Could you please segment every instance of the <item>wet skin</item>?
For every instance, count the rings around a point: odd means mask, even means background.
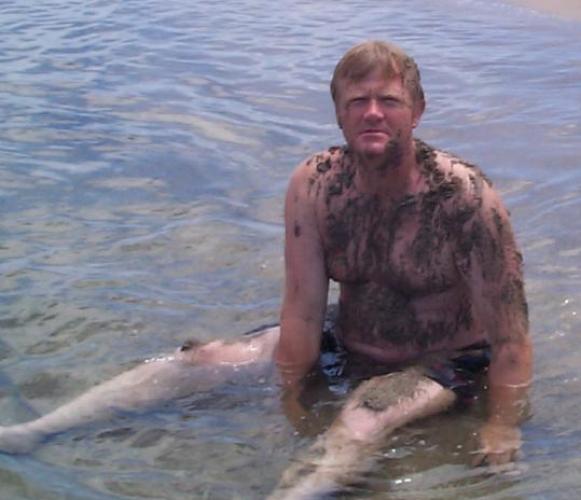
[[[491,361],[488,371],[488,418],[480,433],[483,460],[497,464],[511,459],[520,441],[518,426],[532,371],[532,348],[528,334],[527,308],[522,277],[522,259],[514,239],[508,213],[491,184],[477,167],[412,137],[423,111],[423,102],[415,103],[400,76],[387,77],[376,71],[357,81],[339,81],[335,104],[337,120],[348,145],[319,152],[299,165],[291,177],[285,204],[285,292],[281,314],[281,334],[276,353],[277,364],[291,395],[299,394],[301,381],[317,361],[330,279],[340,283],[340,306],[336,332],[348,349],[384,364],[415,361],[434,352],[446,353],[485,340],[491,345]]]
[[[412,137],[424,106],[413,102],[401,79],[374,72],[357,82],[345,81],[339,86],[335,114],[348,144],[314,155],[297,168],[288,187],[285,209],[286,240],[285,245],[286,283],[281,319],[282,336],[276,358],[282,371],[306,374],[318,356],[320,334],[330,278],[340,283],[340,312],[337,332],[348,348],[384,362],[406,362],[431,351],[452,350],[486,339],[494,345],[523,341],[528,329],[520,256],[515,243],[507,212],[491,184],[478,168]]]
[[[407,90],[399,77],[386,78],[380,71],[374,71],[363,80],[355,82],[343,81],[337,96],[336,109],[337,121],[350,148],[355,160],[360,167],[356,174],[362,178],[372,179],[374,171],[382,176],[402,164],[412,139],[412,131],[419,122],[423,109],[420,105],[414,104]]]
[[[505,302],[517,305],[516,315],[526,307],[522,282],[518,272],[506,275],[503,265],[508,258],[518,264],[520,257],[515,248],[503,244],[504,222],[499,214],[500,206],[483,211],[483,200],[491,191],[491,184],[476,167],[435,149],[418,140],[414,146],[420,177],[414,190],[396,198],[386,198],[376,193],[362,193],[357,189],[355,161],[349,148],[333,148],[310,159],[309,194],[315,206],[328,276],[341,284],[338,331],[348,347],[383,361],[404,361],[427,351],[458,348],[482,340],[484,336],[483,325],[473,316],[472,303],[462,273],[470,264],[472,251],[477,251],[483,264],[483,271],[491,281],[503,277],[503,292],[498,295]],[[293,237],[300,238],[300,225],[297,221]]]

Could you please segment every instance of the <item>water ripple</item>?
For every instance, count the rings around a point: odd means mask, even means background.
[[[578,437],[579,427],[574,417],[581,377],[576,335],[579,328],[581,232],[580,221],[581,70],[578,26],[497,0],[395,0],[388,2],[316,0],[228,0],[221,2],[130,0],[38,0],[34,2],[5,2],[0,8],[4,36],[0,38],[0,210],[0,365],[43,411],[127,365],[173,347],[192,334],[202,339],[233,334],[277,318],[282,278],[282,201],[291,169],[308,154],[340,141],[327,86],[335,61],[352,43],[369,38],[390,38],[410,51],[419,62],[429,105],[418,135],[481,165],[505,196],[525,257],[528,293],[537,351],[535,416],[524,430],[534,475],[506,487],[515,496],[548,485],[581,485],[567,472],[577,468],[570,445],[559,458],[550,448],[567,444],[559,435]],[[72,483],[68,471],[90,471],[81,477],[86,498],[174,491],[177,498],[191,498],[194,488],[185,480],[196,467],[200,495],[218,491],[222,496],[262,497],[297,445],[276,405],[251,413],[259,404],[250,397],[243,412],[223,416],[219,434],[233,438],[191,446],[216,430],[217,413],[200,413],[162,423],[168,435],[137,451],[122,444],[124,433],[111,431],[112,440],[65,436],[39,456],[52,466],[39,469],[47,479],[42,486],[26,469],[30,464],[0,459],[0,476],[21,485],[17,497],[29,486],[43,498]],[[431,447],[411,438],[384,466],[394,478],[415,478],[409,489],[384,476],[373,478],[379,490],[415,498],[432,494],[436,486],[450,495],[502,495],[506,486],[465,471],[469,453],[451,448],[460,421],[466,440],[475,429],[474,414],[426,429],[436,438]],[[1,422],[17,417],[12,411],[1,393]],[[256,422],[284,431],[270,437],[256,428]],[[259,468],[265,474],[253,483],[246,472]],[[144,435],[158,424],[142,420]],[[240,452],[240,429],[250,436]],[[226,483],[223,459],[231,464]],[[15,491],[3,481],[0,492]]]

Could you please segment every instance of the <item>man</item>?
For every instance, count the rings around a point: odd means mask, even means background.
[[[92,420],[105,418],[117,410],[138,409],[195,391],[209,366],[267,365],[274,355],[286,388],[285,405],[296,409],[304,378],[315,368],[323,344],[334,343],[350,364],[369,367],[367,379],[356,389],[329,430],[312,446],[315,457],[307,470],[289,469],[275,498],[297,498],[330,489],[352,477],[388,433],[414,419],[444,410],[457,399],[457,391],[471,384],[458,372],[467,350],[478,350],[480,363],[490,353],[488,372],[488,418],[480,431],[479,461],[497,465],[512,460],[520,445],[519,422],[531,377],[532,356],[520,259],[506,210],[489,182],[477,168],[449,154],[434,149],[412,136],[426,107],[419,72],[414,61],[393,44],[368,41],[349,50],[336,67],[331,86],[337,120],[346,140],[346,147],[333,147],[301,163],[291,178],[285,205],[285,251],[286,281],[280,328],[273,328],[229,342],[187,343],[174,355],[138,367],[94,389],[64,407],[33,422],[0,429],[0,449],[25,452],[46,436]],[[338,315],[332,331],[323,335],[330,278],[340,283]],[[405,364],[415,367],[386,374]],[[220,378],[230,375],[222,369]]]
[[[285,251],[286,279],[277,362],[294,398],[300,390],[300,382],[317,361],[330,278],[340,283],[339,313],[333,334],[349,353],[355,353],[377,364],[420,362],[430,353],[450,353],[476,345],[488,344],[491,358],[488,370],[488,418],[480,432],[481,449],[478,461],[497,465],[512,460],[520,445],[519,421],[531,378],[532,350],[528,332],[527,309],[522,280],[521,257],[516,247],[507,212],[491,184],[476,167],[413,138],[413,132],[426,108],[419,72],[414,61],[398,48],[382,42],[367,42],[350,49],[335,68],[331,86],[337,121],[347,143],[343,148],[332,148],[307,160],[296,169],[289,184],[285,211],[286,241]],[[419,416],[443,410],[455,400],[445,376],[429,363],[422,373],[408,378],[408,393],[402,392],[397,402],[407,408],[395,413],[392,406],[365,404],[365,391],[393,391],[394,377],[370,379],[357,390],[330,431],[344,435],[358,435],[359,448],[368,447],[387,430]],[[399,420],[406,411],[409,419]]]

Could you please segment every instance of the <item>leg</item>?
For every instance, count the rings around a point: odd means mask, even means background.
[[[206,390],[229,379],[240,366],[268,366],[273,357],[273,353],[278,341],[279,328],[271,328],[254,334],[240,337],[234,341],[216,341],[205,344],[190,342],[185,344],[174,354],[150,360],[116,377],[93,388],[77,398],[48,414],[30,422],[7,427],[0,427],[0,451],[12,453],[27,453],[48,436],[89,423],[108,419],[118,413],[145,410],[180,397],[189,395],[199,390]]]
[[[448,408],[456,399],[455,393],[424,376],[419,369],[412,368],[402,372],[375,377],[361,384],[349,398],[344,408],[328,430],[318,438],[308,451],[306,460],[301,460],[285,471],[277,489],[272,495],[271,499],[313,499],[340,489],[370,467],[373,455],[382,445],[386,437],[397,428],[407,424],[415,420],[441,412]]]

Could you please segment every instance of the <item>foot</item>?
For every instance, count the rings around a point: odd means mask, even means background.
[[[15,454],[23,454],[31,452],[42,440],[42,436],[26,427],[26,424],[4,427],[0,427],[0,452]]]

